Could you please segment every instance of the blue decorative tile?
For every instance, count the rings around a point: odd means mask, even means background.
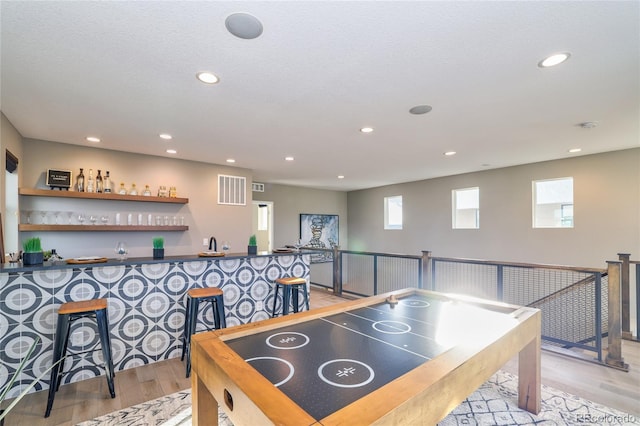
[[[4,385],[9,372],[14,371],[32,339],[37,335],[43,337],[25,374],[33,376],[47,368],[51,363],[53,336],[57,319],[57,310],[63,302],[107,297],[112,352],[116,371],[179,356],[182,348],[181,339],[184,327],[186,293],[190,288],[215,287],[223,289],[227,327],[269,319],[273,300],[273,282],[276,278],[291,275],[309,277],[309,256],[260,256],[250,258],[201,260],[190,262],[178,262],[54,269],[28,273],[0,274],[0,361],[0,386]],[[104,373],[92,364],[102,360],[101,350],[88,354],[70,357],[65,367],[73,372],[65,377],[65,384]],[[72,332],[74,341],[70,342],[71,347],[83,349],[98,341],[95,320],[82,320],[75,323]],[[213,323],[212,310],[209,304],[203,304],[203,309],[199,316],[199,323]],[[41,386],[46,389],[48,385],[46,379]],[[278,310],[282,303],[278,298]]]

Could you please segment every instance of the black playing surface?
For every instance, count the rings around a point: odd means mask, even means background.
[[[372,392],[448,349],[448,347],[436,342],[436,333],[444,301],[415,295],[401,300],[394,306],[384,303],[354,310],[270,331],[230,340],[226,342],[232,349],[313,417],[319,420]]]

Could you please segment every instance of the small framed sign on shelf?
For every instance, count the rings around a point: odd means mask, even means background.
[[[72,185],[72,171],[63,170],[47,169],[46,176],[46,185],[50,186],[53,189],[57,188],[62,190],[63,189],[69,190]]]

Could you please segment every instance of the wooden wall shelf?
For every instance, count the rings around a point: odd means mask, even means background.
[[[145,231],[186,231],[190,228],[187,226],[161,226],[127,225],[57,225],[53,224],[49,225],[43,224],[19,224],[19,231],[29,232],[38,231],[52,231],[56,232],[65,231],[88,231],[97,232],[101,231],[120,232]]]
[[[92,193],[71,191],[21,188],[19,190],[19,195],[30,196],[58,197],[63,198],[91,199],[98,200],[109,200],[124,201],[147,202],[183,204],[188,204],[188,198],[177,198],[149,196],[135,195],[122,195],[114,193]]]

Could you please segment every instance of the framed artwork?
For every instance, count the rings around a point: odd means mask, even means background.
[[[339,245],[339,215],[315,214],[300,214],[300,238],[306,247],[314,248],[331,249]],[[331,262],[333,259],[331,251],[312,256],[311,263]]]

